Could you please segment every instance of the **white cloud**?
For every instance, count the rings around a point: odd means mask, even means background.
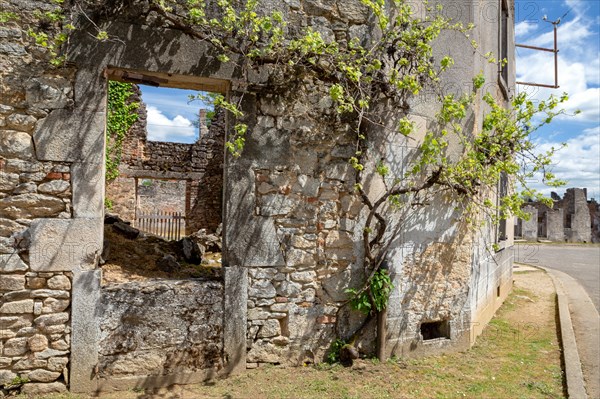
[[[557,41],[560,50],[561,45],[575,49],[575,47],[587,42],[590,37],[595,34],[590,29],[589,21],[588,23],[584,18],[576,17],[576,18],[563,24],[560,24],[557,31]],[[548,22],[548,28],[546,32],[530,40],[530,45],[553,48],[554,44],[554,35],[552,27]]]
[[[537,24],[531,22],[525,21],[521,21],[515,25],[515,36],[516,36],[518,40],[520,37],[524,36],[538,28],[537,27]]]
[[[153,106],[147,106],[147,122],[148,140],[157,141],[165,141],[189,143],[194,142],[197,134],[197,130],[192,124],[190,120],[180,115],[178,115],[171,119],[164,115],[160,110]]]
[[[552,171],[559,179],[568,180],[567,184],[565,188],[573,187],[588,188],[588,197],[600,198],[600,127],[595,127],[586,129],[580,134],[567,140],[566,142],[567,146],[557,151],[553,158],[553,164]],[[538,153],[544,152],[549,150],[553,147],[558,149],[562,144],[558,142],[545,141],[540,143],[537,148]],[[531,186],[543,192],[547,195],[552,191],[560,191],[561,189],[548,188],[543,185],[540,180],[530,182]]]
[[[559,95],[565,92],[569,94],[570,99],[564,106],[568,113],[573,113],[577,110],[582,110],[581,114],[577,116],[576,121],[600,122],[600,91],[597,86],[600,82],[600,58],[597,53],[600,43],[598,29],[593,16],[587,16],[579,1],[571,1],[566,4],[572,8],[569,14],[573,19],[559,25],[558,32],[558,79],[559,89],[550,89],[527,86],[520,86],[518,90],[525,90],[538,100],[543,100],[551,94]],[[550,53],[530,50],[517,49],[517,63],[518,81],[548,84],[554,84],[554,55]],[[540,22],[548,27],[538,26],[546,31],[526,40],[527,44],[552,48],[554,43],[552,25]]]

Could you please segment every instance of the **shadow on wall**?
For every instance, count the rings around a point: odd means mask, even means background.
[[[469,321],[468,309],[467,305],[469,296],[471,273],[472,234],[460,211],[447,207],[452,199],[443,193],[438,193],[429,198],[420,199],[432,204],[426,208],[414,208],[398,216],[399,221],[394,230],[391,248],[396,248],[391,255],[393,267],[391,274],[396,286],[388,308],[388,353],[403,354],[417,350],[422,346],[424,338],[420,326],[424,323],[444,321],[450,326],[447,336],[449,344],[460,344],[461,336],[465,331],[464,323]]]
[[[199,382],[215,377],[223,372],[224,364],[223,342],[224,302],[223,281],[185,280],[156,280],[144,282],[133,282],[108,286],[102,289],[99,308],[100,332],[98,371],[99,390],[105,390],[111,387],[130,387],[146,388],[176,384]]]

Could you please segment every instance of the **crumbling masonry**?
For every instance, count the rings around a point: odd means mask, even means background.
[[[552,191],[551,196],[554,205],[550,207],[540,202],[531,202],[524,204],[523,210],[531,216],[529,220],[517,219],[515,226],[515,236],[527,240],[543,240],[559,242],[600,242],[600,231],[598,227],[598,203],[593,199],[587,201],[587,190],[579,188],[568,188],[563,198]]]
[[[335,337],[347,337],[362,321],[362,316],[344,306],[346,288],[362,282],[360,237],[365,218],[362,206],[353,189],[355,175],[347,160],[354,152],[351,129],[344,125],[332,132],[325,121],[337,113],[325,89],[309,79],[283,94],[249,89],[232,63],[222,64],[211,47],[176,30],[152,26],[156,20],[141,0],[109,20],[96,20],[97,25],[118,40],[98,41],[87,31],[78,29],[70,40],[67,68],[49,68],[41,51],[30,43],[24,25],[37,9],[47,12],[55,7],[53,1],[2,0],[3,10],[21,14],[21,21],[0,24],[0,385],[20,376],[29,379],[22,390],[33,395],[68,390],[80,392],[194,382],[266,363],[293,364],[321,361]],[[102,244],[104,207],[104,161],[107,78],[123,77],[125,73],[162,81],[163,85],[228,94],[232,99],[241,99],[249,130],[243,155],[239,159],[223,158],[223,180],[223,280],[152,281],[101,287],[101,270],[98,265]],[[459,222],[464,219],[450,199],[439,193],[430,206],[398,216],[387,260],[395,288],[388,308],[387,354],[401,356],[468,348],[511,289],[513,231],[499,235],[491,228],[473,233]],[[260,9],[280,9],[294,31],[310,26],[328,40],[366,39],[375,30],[367,9],[357,0],[263,0]],[[472,92],[471,77],[483,71],[491,93],[498,99],[506,98],[514,86],[514,63],[509,59],[507,81],[461,34],[445,32],[436,44],[434,58],[450,54],[457,63],[441,83],[445,89]],[[513,53],[512,13],[508,12],[508,30],[501,32],[502,9],[513,3],[501,0],[468,1],[444,0],[455,21],[476,24],[471,36],[484,49],[500,55],[500,37]],[[435,116],[436,102],[425,93],[408,104],[418,131],[412,139],[382,133],[372,142],[397,172],[405,168]],[[357,343],[364,354],[373,353],[375,325],[367,326]],[[180,163],[171,165],[165,173],[195,173],[192,159],[182,156]],[[250,84],[257,88],[271,79],[268,67],[249,74]],[[477,134],[485,107],[479,106],[469,115],[467,127]],[[161,146],[140,140],[142,155]],[[366,188],[371,194],[380,189],[376,178]],[[142,156],[139,171],[153,159]]]

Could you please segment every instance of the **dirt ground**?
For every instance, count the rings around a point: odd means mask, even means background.
[[[202,399],[217,398],[238,399],[287,398],[291,399],[314,398],[350,399],[383,398],[565,398],[561,362],[561,353],[557,333],[555,292],[550,278],[542,270],[514,274],[515,285],[512,293],[470,350],[462,353],[454,353],[417,359],[392,359],[383,363],[370,359],[360,360],[349,368],[324,364],[294,368],[266,366],[224,379],[209,381],[203,384],[177,386],[156,390],[138,389],[124,392],[100,394],[99,398],[112,399]],[[55,399],[78,399],[87,397],[67,394],[47,397]]]
[[[167,241],[149,234],[142,238],[130,239],[124,237],[113,230],[112,225],[105,225],[105,240],[108,244],[109,248],[105,255],[105,262],[102,266],[102,285],[116,284],[134,281],[141,281],[158,278],[221,278],[221,253],[206,252],[200,265],[189,264],[179,259],[180,269],[168,272],[160,270],[156,262],[166,254],[172,254],[176,255],[181,252],[177,241]]]

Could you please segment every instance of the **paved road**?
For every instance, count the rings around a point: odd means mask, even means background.
[[[514,246],[515,256],[515,261],[534,265],[538,265],[561,271],[569,275],[578,281],[584,288],[597,309],[600,313],[600,246],[576,245],[521,244]]]

